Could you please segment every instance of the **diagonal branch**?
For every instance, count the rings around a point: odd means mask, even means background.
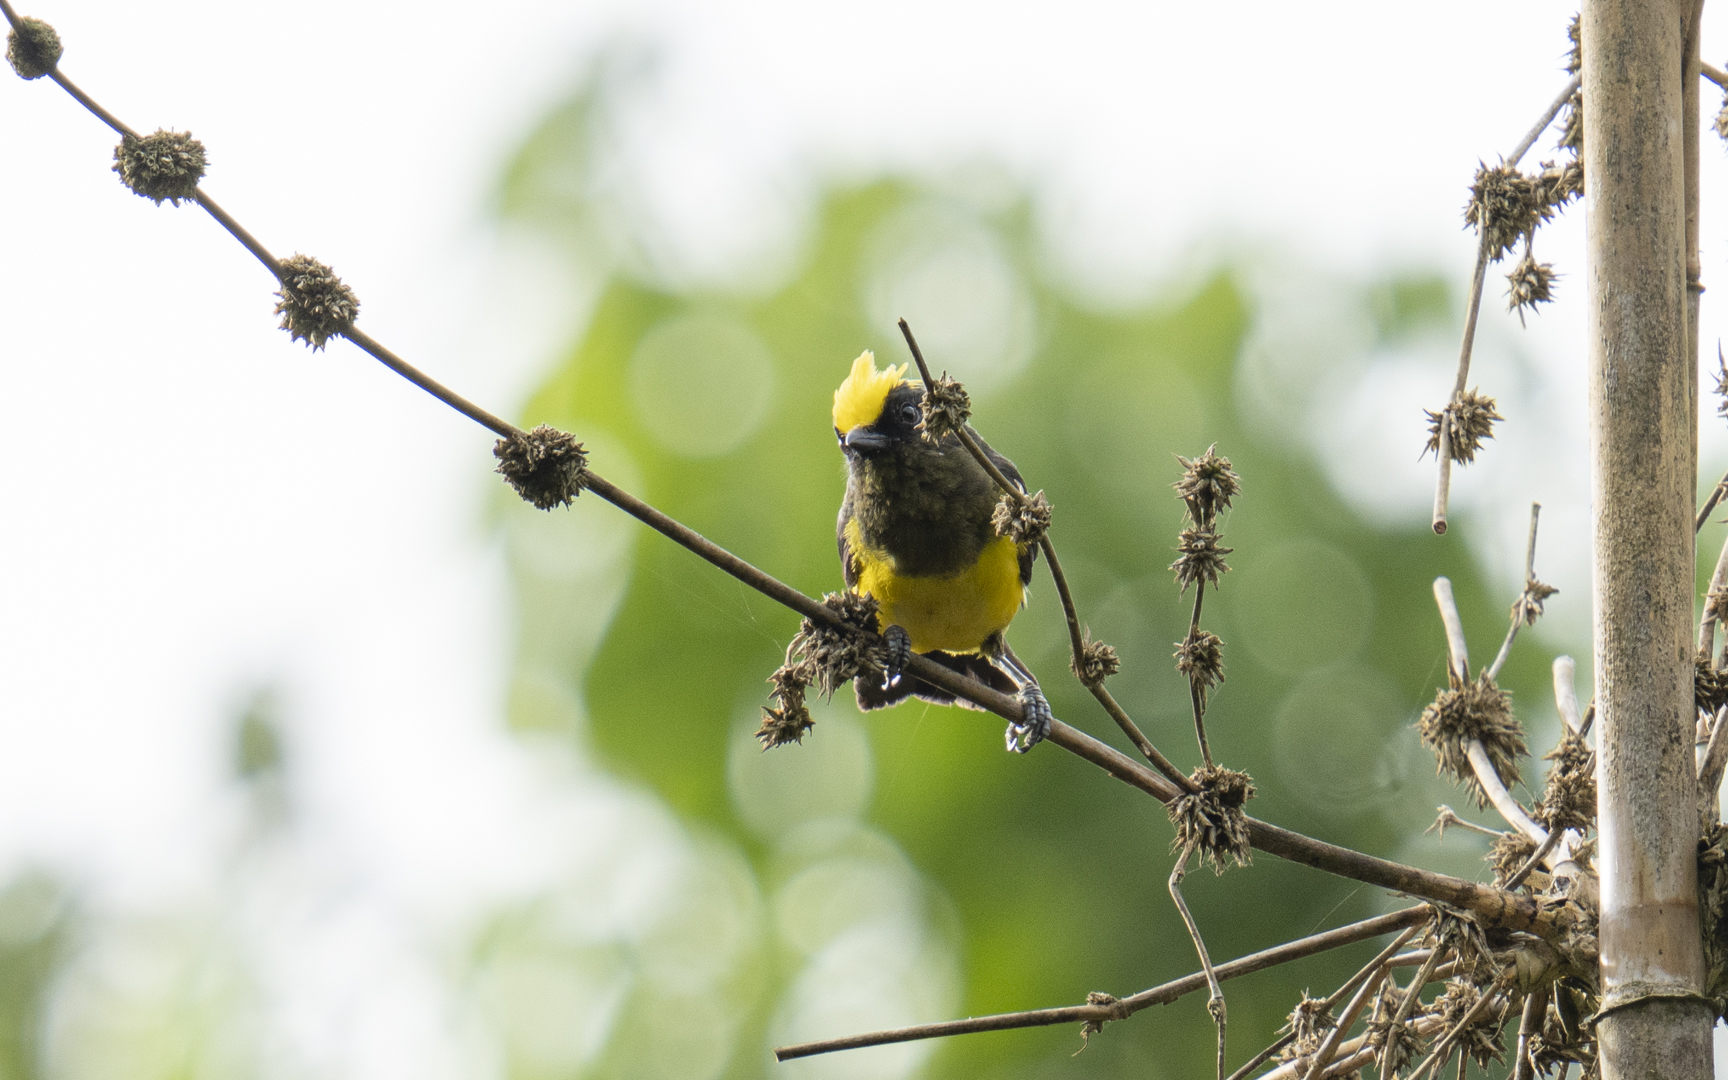
[[[1092,1004],[1003,1014],[901,1028],[777,1048],[774,1055],[780,1061],[849,1049],[988,1031],[1007,1030],[1078,1022],[1101,1024],[1126,1018],[1150,1006],[1167,1004],[1187,994],[1208,987],[1205,973],[1198,972],[1107,1004]],[[1214,968],[1218,980],[1227,980],[1418,925],[1430,917],[1431,909],[1424,904],[1354,923],[1227,962]],[[1378,968],[1396,949],[1385,950],[1373,966]],[[1408,934],[1394,944],[1401,947]]]
[[[1451,399],[1439,417],[1438,472],[1432,519],[1432,530],[1439,535],[1446,533],[1452,460],[1452,410],[1466,390],[1483,289],[1490,252],[1487,230],[1483,228],[1473,271],[1454,390]],[[1515,166],[1556,117],[1581,84],[1580,75],[1573,75],[1539,120],[1520,142],[1504,164]]]

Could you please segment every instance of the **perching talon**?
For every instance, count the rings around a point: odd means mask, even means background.
[[[900,682],[903,670],[912,655],[911,642],[908,632],[902,627],[896,624],[888,626],[883,635],[887,646],[883,690],[890,689]]]
[[[1054,715],[1040,688],[1035,684],[1028,684],[1021,689],[1019,696],[1024,708],[1022,722],[1009,724],[1005,734],[1006,747],[1010,752],[1025,753],[1049,736]]]

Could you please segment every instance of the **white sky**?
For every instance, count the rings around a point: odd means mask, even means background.
[[[447,3],[31,0],[68,43],[65,71],[135,128],[188,127],[210,147],[209,192],[279,254],[316,253],[359,290],[369,332],[493,410],[510,415],[570,327],[568,283],[493,235],[483,207],[500,162],[603,42],[629,36],[661,50],[659,88],[639,113],[649,135],[646,187],[695,274],[774,247],[816,173],[942,168],[992,155],[1042,188],[1063,261],[1078,276],[1128,293],[1230,251],[1268,248],[1344,275],[1437,263],[1463,282],[1473,247],[1459,216],[1473,165],[1512,146],[1559,88],[1568,3],[1009,3],[540,2]],[[118,907],[164,902],[204,887],[227,838],[226,730],[241,699],[260,680],[283,685],[308,826],[325,859],[377,911],[431,920],[547,874],[556,840],[534,834],[536,769],[501,733],[502,683],[510,644],[503,565],[483,526],[491,439],[343,344],[314,355],[273,328],[271,280],[198,210],[158,208],[125,192],[108,170],[114,137],[46,81],[28,83],[0,78],[0,196],[9,210],[0,242],[0,501],[0,868],[36,860],[67,869]],[[1582,372],[1578,311],[1560,305],[1531,331],[1542,368]],[[1544,253],[1581,284],[1577,228],[1561,228]],[[1705,207],[1706,282],[1725,281],[1716,215]],[[410,1041],[420,1019],[380,1019],[377,1039]],[[1708,139],[1706,190],[1722,190],[1721,145]],[[1525,525],[1517,514],[1501,531],[1516,551]],[[1517,490],[1506,506],[1557,495]]]

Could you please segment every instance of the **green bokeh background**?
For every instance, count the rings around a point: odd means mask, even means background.
[[[1222,524],[1233,568],[1203,621],[1226,640],[1227,681],[1214,693],[1207,726],[1215,756],[1257,778],[1254,815],[1340,843],[1484,880],[1479,837],[1421,837],[1439,802],[1466,798],[1437,779],[1410,726],[1443,677],[1444,643],[1430,588],[1436,575],[1450,576],[1478,654],[1499,645],[1511,596],[1492,595],[1459,539],[1369,525],[1333,494],[1304,441],[1254,415],[1240,360],[1256,316],[1250,291],[1230,264],[1136,304],[1108,306],[1066,288],[1039,255],[1031,196],[1012,187],[888,178],[822,190],[796,268],[770,291],[668,282],[619,231],[590,187],[603,88],[592,87],[546,121],[513,165],[501,200],[507,218],[564,244],[600,282],[592,317],[520,415],[582,434],[596,470],[777,577],[814,596],[841,587],[832,529],[844,478],[828,415],[832,392],[861,348],[890,363],[906,358],[885,302],[905,301],[940,322],[944,301],[996,317],[921,334],[931,360],[973,388],[975,426],[1056,506],[1054,534],[1084,622],[1124,658],[1111,689],[1157,745],[1186,768],[1198,763],[1185,688],[1170,659],[1189,612],[1167,569],[1181,520],[1177,458],[1217,445],[1243,478],[1243,493]],[[1096,1077],[1206,1075],[1214,1038],[1201,994],[1110,1027],[1084,1049],[1073,1027],[960,1037],[895,1058],[881,1051],[777,1067],[767,1052],[775,1043],[907,1022],[1076,1003],[1096,989],[1124,995],[1195,970],[1195,955],[1166,892],[1171,831],[1158,804],[1051,746],[1023,757],[1003,753],[1000,720],[977,713],[913,703],[861,718],[843,690],[803,744],[760,755],[749,736],[797,618],[591,497],[548,518],[515,506],[500,511],[512,547],[521,636],[511,722],[526,734],[576,742],[625,782],[648,790],[727,861],[731,890],[753,888],[724,973],[704,992],[724,1000],[707,1051],[691,1051],[685,1076]],[[838,860],[891,862],[911,877],[931,990],[895,1014],[804,1009],[800,996],[821,980],[826,952],[873,913],[857,876],[806,872]],[[1194,873],[1186,890],[1216,960],[1386,910],[1396,899],[1266,856],[1221,878]],[[1370,943],[1228,984],[1232,1068],[1270,1040],[1304,987],[1324,995],[1378,946]],[[1009,636],[1065,720],[1128,751],[1125,740],[1067,671],[1067,636],[1043,568]],[[1376,349],[1456,334],[1456,296],[1442,279],[1417,273],[1366,285],[1355,299],[1373,314]],[[633,989],[592,1075],[641,1075],[649,1046],[673,1024],[662,990]],[[1545,750],[1550,653],[1530,641],[1514,651],[1502,678]]]

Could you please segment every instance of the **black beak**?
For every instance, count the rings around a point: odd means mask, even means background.
[[[840,438],[843,447],[850,450],[866,453],[884,449],[889,443],[887,436],[859,425]]]

